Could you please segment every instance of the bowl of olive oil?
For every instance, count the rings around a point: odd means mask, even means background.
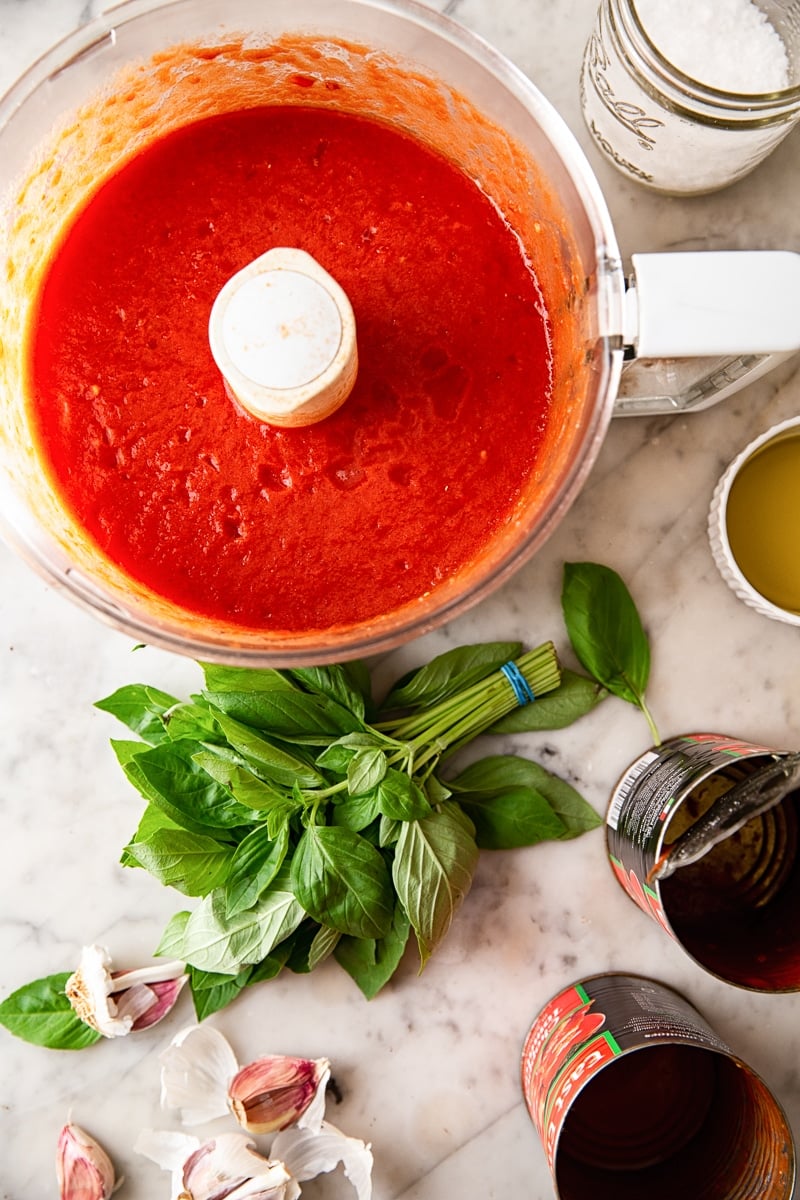
[[[800,416],[783,421],[769,429],[746,446],[726,470],[716,487],[709,514],[709,535],[713,556],[723,577],[740,599],[769,618],[800,626]]]

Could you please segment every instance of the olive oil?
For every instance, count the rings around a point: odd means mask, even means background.
[[[773,604],[794,613],[800,613],[800,431],[792,429],[761,446],[741,467],[731,486],[726,512],[727,534],[732,553],[741,571],[752,587]]]

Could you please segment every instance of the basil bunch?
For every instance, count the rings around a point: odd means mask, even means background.
[[[111,741],[120,766],[147,803],[138,827],[122,855],[122,863],[146,869],[164,884],[201,901],[193,911],[180,911],[168,925],[156,952],[188,963],[196,1012],[200,1019],[229,1003],[246,986],[275,976],[284,968],[305,973],[332,954],[370,999],[396,970],[413,929],[423,966],[447,932],[456,909],[469,890],[480,849],[502,849],[575,836],[600,824],[600,818],[572,787],[537,764],[517,756],[490,756],[449,779],[440,770],[448,755],[517,712],[534,714],[549,697],[521,709],[502,667],[512,659],[535,694],[559,695],[560,672],[551,643],[521,656],[518,643],[490,643],[451,650],[396,683],[379,709],[373,703],[370,674],[363,663],[281,671],[203,665],[205,688],[186,702],[144,684],[127,685],[97,704],[136,732],[139,740]],[[585,712],[600,696],[583,694],[554,709],[555,727],[565,724],[570,705]]]

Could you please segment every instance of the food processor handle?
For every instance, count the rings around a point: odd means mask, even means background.
[[[615,415],[691,410],[709,407],[777,365],[800,348],[800,254],[788,251],[691,252],[634,254],[624,300],[623,338],[626,358]]]

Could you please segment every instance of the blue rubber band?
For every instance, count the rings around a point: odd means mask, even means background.
[[[513,690],[519,706],[534,702],[536,698],[527,681],[515,662],[511,661],[503,665],[500,669],[507,679]]]

